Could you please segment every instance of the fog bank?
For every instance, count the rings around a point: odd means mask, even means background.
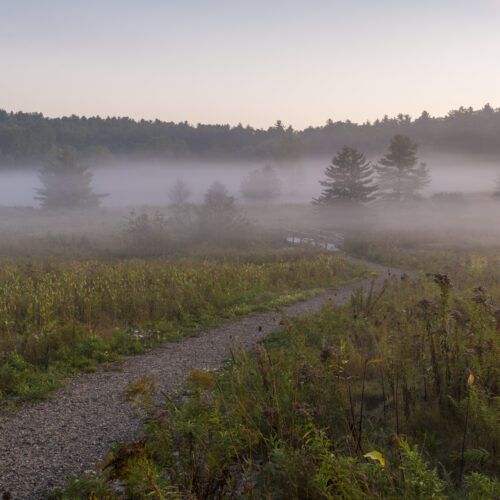
[[[108,193],[102,202],[104,207],[116,207],[146,205],[164,206],[169,203],[168,193],[178,178],[186,183],[191,193],[190,201],[194,203],[201,202],[206,191],[211,183],[216,180],[224,182],[231,195],[244,204],[240,191],[241,181],[253,170],[263,167],[265,163],[250,162],[225,164],[171,161],[167,164],[160,164],[152,162],[132,162],[109,165],[95,166],[91,168],[93,176],[92,186],[95,193]],[[493,191],[500,166],[493,163],[474,163],[464,158],[455,158],[447,156],[421,158],[428,164],[432,181],[423,194],[428,196],[438,192],[489,193]],[[324,171],[330,162],[330,158],[311,158],[289,165],[279,165],[269,162],[275,169],[281,185],[281,196],[273,202],[280,203],[308,203],[322,191],[319,182],[324,176]],[[0,206],[39,206],[34,198],[35,188],[40,187],[37,171],[33,168],[27,168],[0,172]]]

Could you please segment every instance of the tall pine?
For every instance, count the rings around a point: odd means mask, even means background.
[[[42,188],[36,188],[37,195],[35,199],[39,200],[42,208],[51,209],[86,208],[96,207],[100,205],[100,200],[106,194],[95,194],[92,190],[91,186],[92,174],[88,171],[88,167],[80,164],[78,161],[76,153],[72,148],[65,147],[55,151],[47,160],[43,167],[39,170],[39,178],[43,186]]]
[[[355,149],[344,145],[342,150],[336,154],[331,163],[325,170],[326,180],[319,182],[324,188],[321,194],[318,198],[313,199],[314,205],[325,207],[340,204],[360,204],[369,202],[375,199],[374,194],[378,187],[373,184],[374,170],[363,154]]]
[[[397,134],[391,140],[389,146],[389,151],[379,162],[375,167],[378,174],[378,182],[381,197],[387,200],[401,201],[416,198],[421,190],[430,183],[430,178],[428,169],[425,163],[418,163],[418,159],[417,155],[418,147],[408,136]]]

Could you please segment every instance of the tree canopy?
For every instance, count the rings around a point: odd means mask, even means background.
[[[125,117],[79,117],[74,115],[60,118],[48,118],[39,113],[8,112],[0,109],[0,166],[32,164],[40,162],[55,147],[72,146],[78,153],[80,158],[107,160],[123,156],[134,156],[158,159],[179,158],[217,159],[222,160],[245,159],[273,161],[279,164],[296,163],[304,156],[325,155],[342,148],[343,144],[351,144],[368,154],[378,155],[382,153],[381,145],[386,144],[394,134],[409,135],[428,152],[437,151],[447,153],[500,157],[500,110],[487,105],[481,109],[461,108],[451,111],[445,117],[431,117],[426,111],[416,118],[401,114],[392,118],[386,116],[379,120],[358,124],[347,121],[328,120],[324,126],[311,126],[299,131],[279,122],[265,130],[241,125],[231,126],[226,124],[208,125],[204,124],[192,125],[186,122],[177,123],[157,120],[135,120]]]

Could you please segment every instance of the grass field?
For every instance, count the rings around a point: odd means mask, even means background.
[[[369,240],[360,236],[347,243],[361,255],[423,271],[399,280],[393,280],[382,295],[363,296],[355,293],[347,306],[326,306],[321,313],[290,322],[252,353],[241,353],[219,372],[192,372],[182,398],[168,402],[160,409],[151,406],[152,386],[145,381],[130,388],[129,398],[150,414],[143,439],[112,450],[103,467],[103,479],[88,478],[70,482],[65,492],[54,492],[52,498],[118,498],[111,482],[119,480],[130,498],[231,498],[237,495],[252,498],[390,498],[431,499],[452,498],[491,499],[500,497],[500,394],[500,333],[500,247],[465,244],[430,246],[417,235],[398,237],[393,234]]]
[[[81,370],[95,370],[99,362],[109,366],[122,355],[139,353],[166,340],[177,340],[224,319],[235,318],[253,311],[279,306],[306,298],[324,288],[332,287],[361,276],[364,272],[360,266],[349,265],[345,259],[339,256],[321,254],[313,251],[292,249],[283,251],[265,251],[255,255],[238,252],[180,259],[164,258],[110,260],[106,259],[41,258],[2,259],[0,269],[0,400],[5,404],[44,398],[60,384],[61,378]]]

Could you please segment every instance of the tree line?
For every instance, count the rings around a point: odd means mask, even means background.
[[[48,118],[40,113],[8,112],[0,109],[0,165],[6,166],[40,161],[56,147],[70,146],[76,150],[81,158],[103,159],[133,155],[156,158],[181,158],[274,160],[279,163],[296,162],[303,156],[324,155],[339,149],[345,144],[353,144],[365,153],[380,154],[380,144],[385,144],[396,134],[411,136],[427,151],[500,157],[500,108],[493,108],[488,104],[478,110],[463,107],[450,111],[445,117],[433,117],[425,110],[417,119],[401,114],[393,118],[385,117],[379,120],[357,124],[350,121],[338,121],[328,120],[324,126],[306,128],[299,131],[278,121],[272,127],[261,129],[248,126],[212,125],[167,122],[158,120],[133,120],[129,118],[77,117]]]
[[[319,196],[311,201],[318,207],[364,205],[377,199],[397,202],[415,200],[421,198],[421,192],[431,181],[428,166],[417,158],[418,146],[409,136],[397,134],[390,139],[387,153],[375,163],[367,161],[365,154],[350,146],[344,146],[338,151],[324,171],[325,179],[319,182],[323,189]],[[70,147],[55,149],[47,158],[38,175],[43,186],[36,189],[36,198],[43,209],[85,208],[98,207],[102,198],[108,195],[94,193],[91,187],[92,176],[87,167],[79,161],[76,151]],[[275,169],[270,166],[265,166],[260,169],[253,169],[241,182],[239,190],[244,200],[251,202],[266,203],[275,201],[281,195],[281,186]],[[186,206],[191,193],[189,186],[178,178],[167,194],[173,207]],[[219,200],[222,207],[232,209],[235,199],[228,196],[225,186],[216,182],[212,187],[217,196],[207,193],[207,196],[217,202],[207,206],[218,206]],[[450,201],[458,197],[461,193],[440,193],[441,199]],[[500,198],[500,175],[492,194],[495,198]],[[218,196],[224,191],[226,196]]]

